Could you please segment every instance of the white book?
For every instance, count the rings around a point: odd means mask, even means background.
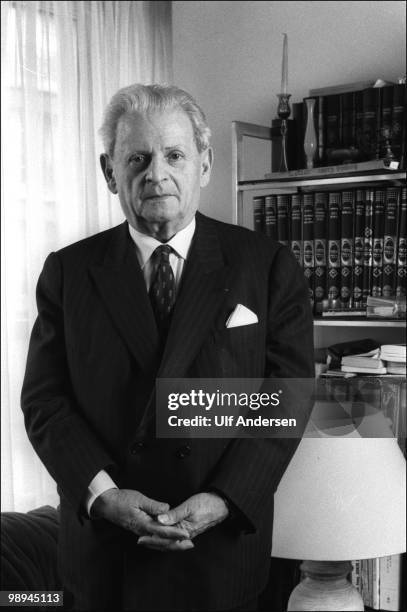
[[[385,611],[396,612],[400,611],[401,599],[401,555],[393,555],[380,558],[380,609]]]
[[[385,374],[388,372],[387,371],[386,367],[372,368],[366,368],[358,366],[341,366],[341,370],[344,372],[354,372],[362,374]]]

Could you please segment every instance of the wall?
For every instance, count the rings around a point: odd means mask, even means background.
[[[329,2],[313,1],[183,1],[175,0],[173,6],[174,83],[192,92],[204,109],[214,134],[215,164],[211,184],[204,190],[201,209],[208,214],[225,221],[232,221],[231,134],[231,121],[238,120],[267,125],[276,114],[276,93],[280,92],[282,47],[282,32],[288,33],[289,79],[289,90],[295,103],[306,96],[310,88],[381,78],[395,80],[406,73],[405,60],[405,2],[395,1],[360,2],[352,1]]]

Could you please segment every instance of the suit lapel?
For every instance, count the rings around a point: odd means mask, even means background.
[[[149,300],[143,275],[138,262],[134,245],[129,235],[127,223],[123,223],[113,236],[102,265],[92,265],[90,271],[100,296],[104,303],[111,317],[113,324],[134,357],[143,371],[151,373],[157,366],[157,359],[159,344],[158,332]]]
[[[178,295],[163,357],[157,376],[162,378],[183,377],[198,351],[213,322],[214,317],[224,301],[227,289],[229,269],[224,263],[218,237],[211,225],[203,216],[197,213],[196,219],[197,225],[195,234],[184,272],[183,279]]]

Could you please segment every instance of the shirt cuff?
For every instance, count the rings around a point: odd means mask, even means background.
[[[118,488],[117,486],[109,475],[105,470],[100,470],[92,480],[88,487],[88,490],[85,501],[85,505],[89,518],[90,516],[90,511],[93,504],[97,497],[99,496],[107,490],[114,488]]]

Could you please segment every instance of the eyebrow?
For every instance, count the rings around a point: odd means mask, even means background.
[[[135,153],[147,155],[151,155],[151,150],[149,150],[141,148],[134,148],[131,153],[128,154],[130,155],[135,154]],[[168,151],[179,148],[182,149],[186,146],[182,144],[176,144],[169,146],[165,147],[164,151]]]

